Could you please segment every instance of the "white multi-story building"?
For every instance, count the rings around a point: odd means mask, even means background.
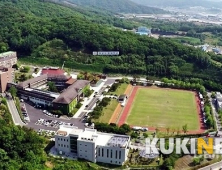
[[[129,151],[130,140],[130,136],[124,135],[113,134],[97,132],[97,129],[87,129],[83,130],[76,127],[60,126],[60,128],[57,132],[55,136],[55,147],[59,153],[76,153],[79,158],[85,159],[92,162],[99,162],[118,165],[123,165],[126,160],[127,160],[127,156]]]

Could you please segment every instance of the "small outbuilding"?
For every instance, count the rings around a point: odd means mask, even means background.
[[[121,94],[118,98],[118,100],[120,103],[124,103],[126,101],[127,97],[124,93],[122,96]]]

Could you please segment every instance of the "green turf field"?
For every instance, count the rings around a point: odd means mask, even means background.
[[[183,125],[188,124],[188,130],[199,130],[198,116],[196,107],[195,94],[191,92],[187,91],[174,90],[170,89],[154,88],[139,88],[135,97],[132,105],[127,119],[127,123],[131,125],[143,126],[156,127],[162,127],[179,128],[181,129]]]

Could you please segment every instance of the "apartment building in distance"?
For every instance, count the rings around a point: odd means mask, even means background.
[[[7,67],[5,68],[10,68],[17,63],[17,53],[12,51],[7,51],[9,52],[0,53],[0,66]]]
[[[0,66],[0,93],[1,93],[5,92],[7,88],[7,84],[10,83],[12,83],[14,79],[14,69],[12,68],[8,68]]]
[[[77,154],[78,158],[84,159],[93,162],[98,162],[111,164],[118,165],[123,165],[127,158],[129,150],[130,140],[130,136],[124,135],[112,134],[99,132],[95,129],[90,129],[86,128],[85,130],[74,127],[64,126],[60,126],[60,129],[56,132],[55,137],[55,147],[58,152],[63,154],[72,153]]]

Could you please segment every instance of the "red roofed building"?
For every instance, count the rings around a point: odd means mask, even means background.
[[[65,71],[61,69],[57,68],[49,67],[51,68],[44,68],[42,69],[42,73],[40,74],[44,75],[42,74],[53,75],[64,75],[65,73]]]

